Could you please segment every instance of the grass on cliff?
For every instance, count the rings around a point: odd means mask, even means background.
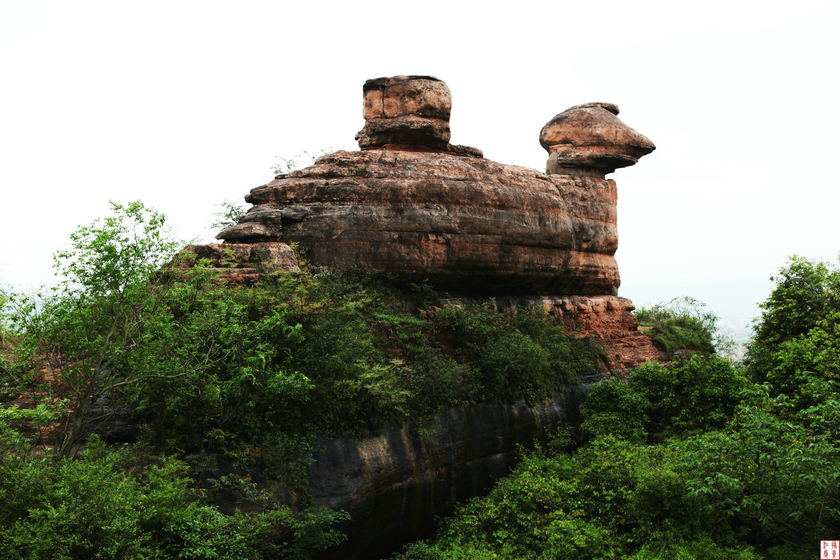
[[[654,345],[661,350],[670,355],[680,350],[687,350],[708,353],[727,348],[730,342],[717,333],[717,317],[704,309],[705,304],[689,297],[673,298],[670,302],[656,304],[650,307],[637,309],[634,314],[640,326],[645,327],[642,332],[651,337]]]

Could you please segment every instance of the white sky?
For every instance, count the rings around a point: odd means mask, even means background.
[[[684,294],[697,298],[742,333],[771,287],[768,278],[793,254],[834,261],[840,249],[840,191],[835,166],[840,158],[840,1],[579,2],[344,2],[6,0],[0,10],[0,276],[21,289],[52,282],[51,256],[76,228],[108,213],[108,199],[123,203],[137,198],[165,213],[179,236],[210,242],[215,232],[207,229],[216,205],[226,198],[239,200],[252,188],[270,180],[276,159],[326,147],[356,149],[353,137],[362,126],[362,85],[366,79],[401,74],[430,74],[445,80],[453,94],[452,142],[479,147],[491,160],[543,169],[547,156],[537,141],[540,129],[552,116],[573,105],[596,100],[618,103],[622,121],[652,139],[658,149],[631,168],[618,170],[621,290],[640,307]]]

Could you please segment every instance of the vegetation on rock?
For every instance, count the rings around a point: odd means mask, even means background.
[[[655,346],[670,355],[681,350],[687,350],[707,353],[730,350],[733,343],[722,333],[717,330],[718,317],[711,312],[705,310],[705,304],[689,297],[673,298],[670,302],[656,304],[648,308],[641,308],[635,311],[634,315],[645,333],[652,337]]]
[[[8,331],[15,342],[0,373],[14,395],[0,412],[0,452],[3,458],[0,494],[0,548],[18,557],[250,557],[306,558],[310,552],[335,544],[342,537],[329,527],[347,514],[312,508],[305,471],[316,436],[352,433],[359,437],[379,433],[388,422],[429,419],[444,407],[479,401],[538,402],[564,389],[571,377],[594,366],[602,352],[591,340],[566,334],[539,309],[495,311],[492,305],[445,300],[428,285],[401,285],[389,276],[350,268],[329,271],[302,264],[299,271],[264,276],[258,286],[248,289],[221,282],[207,262],[171,263],[174,244],[167,238],[163,216],[137,202],[124,206],[113,204],[114,216],[80,229],[72,238],[71,249],[55,256],[64,282],[35,299],[11,293]],[[112,449],[96,443],[103,419],[117,407],[130,408],[140,425],[137,444]],[[294,512],[243,475],[218,469],[220,461],[286,481],[294,494]]]
[[[410,544],[400,559],[504,558],[563,559],[617,558],[792,559],[814,557],[819,540],[830,538],[840,526],[840,447],[837,443],[840,405],[838,347],[835,329],[840,282],[835,266],[793,257],[774,279],[777,283],[756,326],[745,367],[715,355],[696,352],[669,365],[647,364],[634,370],[627,384],[611,379],[596,385],[583,408],[585,445],[569,450],[570,438],[560,435],[559,444],[523,456],[520,465],[487,496],[470,501],[442,523],[433,541]]]
[[[333,524],[347,519],[346,513],[311,507],[305,468],[317,434],[378,434],[386,423],[428,419],[443,408],[469,401],[538,402],[564,388],[572,376],[592,367],[603,354],[592,341],[567,334],[539,310],[521,308],[500,313],[491,301],[448,300],[428,284],[403,285],[390,276],[351,268],[324,271],[302,263],[299,271],[265,275],[249,290],[222,282],[207,262],[173,263],[162,216],[138,203],[114,206],[115,216],[79,230],[56,262],[64,281],[37,300],[7,293],[0,302],[2,406],[0,419],[0,558],[307,558],[342,541]],[[811,558],[816,543],[840,528],[840,384],[840,271],[833,265],[795,257],[777,275],[743,366],[714,353],[715,318],[689,299],[637,313],[669,344],[690,349],[668,365],[649,363],[635,369],[626,382],[611,378],[595,385],[582,409],[581,442],[562,429],[545,449],[522,453],[521,463],[488,496],[469,501],[441,523],[435,538],[407,546],[404,559],[497,558]],[[129,407],[140,424],[136,443],[115,446],[103,443],[101,420],[117,407]],[[292,508],[278,503],[277,496],[251,478],[248,471],[287,482],[295,500]]]

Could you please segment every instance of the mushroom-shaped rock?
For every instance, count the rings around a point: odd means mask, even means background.
[[[639,158],[652,152],[655,148],[654,144],[647,138],[626,125],[617,117],[619,110],[615,104],[607,103],[587,103],[572,107],[557,115],[544,126],[540,133],[540,143],[549,153],[547,173],[570,174],[574,171],[592,171],[601,176],[618,168],[634,165]]]
[[[398,76],[368,80],[363,86],[365,127],[355,136],[361,149],[381,149],[385,148],[424,151],[438,150],[445,151],[451,137],[449,122],[452,104],[450,90],[442,80],[428,76]]]

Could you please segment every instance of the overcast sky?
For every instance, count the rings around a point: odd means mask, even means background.
[[[27,0],[0,4],[0,277],[23,289],[52,281],[51,254],[65,244],[71,231],[108,212],[108,202],[139,199],[165,213],[179,237],[211,241],[216,232],[208,229],[214,207],[225,199],[240,200],[250,189],[271,180],[276,158],[324,148],[355,149],[354,135],[362,126],[362,85],[366,79],[403,74],[429,74],[446,81],[453,95],[452,142],[478,147],[492,160],[543,169],[547,155],[537,142],[540,129],[554,115],[575,104],[600,100],[619,104],[621,119],[656,143],[656,152],[611,175],[618,183],[621,295],[642,306],[685,294],[699,299],[742,334],[771,286],[768,278],[793,254],[835,261],[840,247],[840,184],[835,167],[840,157],[840,2],[625,2],[276,2]]]

